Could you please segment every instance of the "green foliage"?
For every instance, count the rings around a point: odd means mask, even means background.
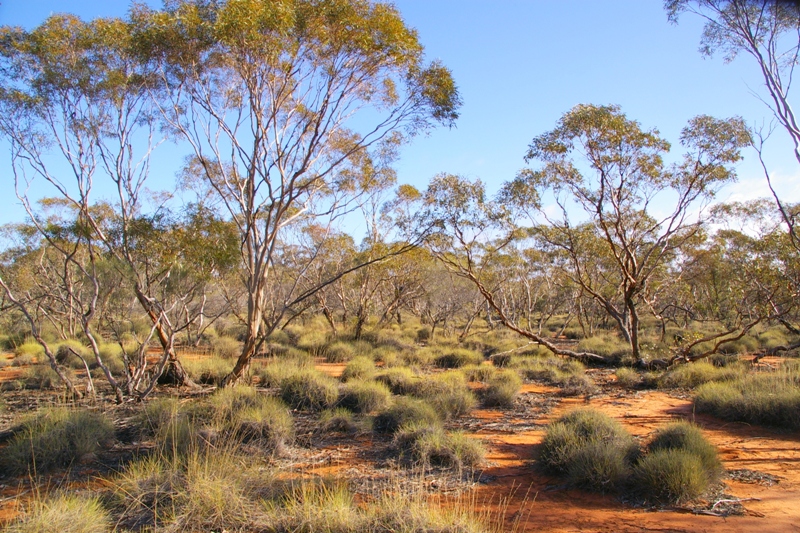
[[[481,364],[482,365],[469,365],[461,368],[460,370],[470,382],[486,382],[497,372],[497,368],[493,366]]]
[[[507,407],[511,406],[519,393],[523,382],[515,370],[502,370],[497,372],[489,378],[483,393],[483,402],[486,406],[493,407]]]
[[[389,404],[391,399],[391,393],[388,387],[383,383],[372,381],[349,381],[342,389],[337,404],[341,407],[357,413],[370,413],[376,411],[385,409]]]
[[[590,377],[585,374],[585,366],[578,361],[571,359],[564,359],[552,355],[545,357],[515,357],[512,361],[511,367],[516,369],[526,378],[540,381],[560,387],[564,395],[577,395],[594,393],[597,389]]]
[[[778,370],[780,371],[743,376],[735,381],[705,384],[697,389],[694,398],[694,404],[697,412],[710,414],[725,420],[791,429],[800,429],[800,387],[797,378],[800,373],[790,370]]]
[[[59,364],[66,365],[74,369],[83,369],[84,365],[80,357],[74,354],[76,353],[85,359],[89,358],[89,350],[78,341],[72,339],[59,343],[55,353],[56,360]],[[89,363],[95,358],[87,359],[87,363]]]
[[[49,364],[36,364],[24,369],[21,378],[22,382],[25,384],[25,388],[32,389],[54,389],[60,387],[62,384],[58,375]],[[63,368],[61,369],[70,379],[74,379],[74,373],[69,369]]]
[[[627,367],[620,367],[615,372],[616,382],[625,388],[636,388],[641,385],[642,381],[640,374],[637,371]]]
[[[383,433],[395,433],[402,427],[409,426],[413,424],[426,425],[430,425],[440,423],[441,419],[436,410],[429,404],[423,400],[407,397],[400,397],[395,399],[393,405],[378,414],[373,421],[373,428],[376,432]]]
[[[24,512],[20,518],[8,526],[7,533],[48,533],[56,531],[64,533],[106,533],[112,531],[112,521],[108,512],[103,508],[98,497],[85,498],[72,494],[59,493],[42,499],[36,498],[30,508]]]
[[[448,419],[461,416],[472,410],[477,404],[477,399],[467,385],[465,377],[461,372],[449,371],[425,377],[414,382],[411,386],[410,394],[425,400],[438,412]]]
[[[576,350],[580,352],[584,352],[594,353],[603,357],[621,359],[625,356],[631,354],[630,346],[614,336],[605,335],[586,338],[581,340],[578,344]]]
[[[568,413],[549,425],[541,446],[539,459],[546,470],[552,473],[561,474],[567,473],[580,453],[582,463],[590,463],[593,455],[606,464],[597,467],[601,470],[592,470],[590,464],[584,464],[583,471],[587,476],[585,483],[593,483],[595,488],[604,485],[616,485],[619,481],[618,477],[604,479],[598,478],[598,472],[605,471],[610,475],[620,471],[616,466],[617,451],[600,449],[606,447],[620,451],[629,463],[638,453],[638,445],[626,430],[616,421],[601,412],[588,409],[580,409]],[[570,477],[575,484],[580,482],[579,472],[575,472],[575,477]]]
[[[238,357],[242,351],[242,344],[233,338],[226,336],[221,336],[211,339],[212,352],[214,356],[224,359],[233,359]]]
[[[351,433],[358,430],[358,425],[355,420],[353,413],[349,410],[344,408],[335,408],[337,409],[326,410],[320,413],[320,424],[319,429],[322,433],[335,432]]]
[[[641,459],[634,469],[633,476],[633,481],[637,494],[658,502],[671,503],[677,503],[693,499],[701,495],[708,487],[709,483],[700,458],[687,450],[679,449],[663,449],[650,453]]]
[[[232,369],[232,365],[231,361],[215,356],[212,356],[199,359],[187,359],[182,362],[184,369],[193,381],[201,384],[214,385],[219,385]]]
[[[407,464],[418,466],[425,468],[431,467],[452,468],[459,470],[476,467],[482,462],[485,455],[485,451],[481,443],[460,433],[448,433],[438,424],[423,424],[408,424],[400,428],[394,436],[394,448],[399,457]]]
[[[278,451],[293,437],[293,419],[286,407],[277,399],[260,393],[251,387],[240,385],[216,391],[209,399],[211,410],[210,417],[215,427],[226,437],[251,444],[256,444],[267,451]]]
[[[569,484],[573,486],[600,492],[608,492],[619,488],[627,479],[631,471],[630,461],[631,451],[630,445],[593,439],[589,440],[577,448],[566,467],[566,473]]]
[[[660,450],[683,450],[698,457],[709,481],[714,483],[722,471],[722,466],[715,447],[707,441],[698,427],[688,422],[680,421],[659,429],[647,447],[650,453]]]
[[[702,384],[709,382],[730,381],[742,376],[745,371],[744,365],[730,365],[723,367],[718,367],[707,361],[702,360],[686,364],[678,365],[666,372],[659,378],[658,383],[659,387],[664,388],[694,388]]]
[[[298,371],[283,379],[279,385],[281,397],[285,403],[295,409],[322,410],[333,406],[338,397],[338,388],[336,382],[328,376],[312,369]]]
[[[460,368],[467,365],[477,365],[482,363],[484,359],[482,355],[476,351],[460,348],[448,350],[434,359],[435,366],[442,368]]]
[[[114,430],[110,421],[102,414],[83,409],[77,410],[62,408],[42,409],[21,424],[10,443],[3,451],[1,462],[4,471],[16,474],[43,472],[55,468],[68,466],[74,461],[88,454],[98,451],[103,444],[113,438]]]
[[[355,348],[349,343],[339,341],[327,345],[324,349],[325,358],[327,363],[345,363],[351,360],[355,356],[356,352]]]
[[[400,395],[410,394],[415,388],[420,379],[410,368],[404,367],[394,367],[382,371],[375,376],[375,380],[383,383],[387,385],[392,393]]]
[[[210,418],[206,409],[199,405],[192,407],[183,405],[177,398],[159,398],[150,401],[138,418],[137,423],[143,437],[153,438],[159,451],[169,456],[184,456],[196,450],[200,444],[198,436],[200,426],[206,420]]]
[[[314,370],[312,361],[306,356],[297,358],[281,358],[275,361],[269,362],[253,369],[253,373],[262,387],[279,387],[286,379],[299,373],[309,372]]]
[[[342,381],[348,381],[356,379],[370,379],[376,374],[376,367],[374,362],[371,358],[364,356],[358,356],[349,361],[341,376]]]
[[[26,340],[25,343],[18,346],[14,349],[15,358],[25,358],[26,362],[21,364],[30,364],[33,362],[41,362],[45,355],[44,348],[37,342],[33,340]]]

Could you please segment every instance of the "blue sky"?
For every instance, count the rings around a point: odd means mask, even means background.
[[[424,188],[431,177],[442,171],[484,180],[491,192],[525,165],[523,156],[532,138],[553,128],[560,116],[578,103],[619,104],[624,112],[647,128],[658,128],[679,155],[678,136],[681,129],[694,115],[707,114],[719,117],[742,116],[751,124],[770,120],[770,110],[752,94],[762,92],[757,67],[745,57],[726,65],[721,58],[703,59],[697,50],[703,22],[687,14],[677,26],[668,23],[661,0],[399,0],[395,3],[409,25],[417,29],[430,59],[438,58],[452,70],[464,102],[456,129],[439,129],[405,147],[397,166],[400,181]],[[72,12],[84,18],[124,15],[129,3],[119,0],[1,0],[0,24],[34,27],[52,12]],[[786,200],[800,201],[800,169],[792,156],[791,146],[779,130],[770,141],[768,156],[773,175]],[[738,168],[741,182],[726,189],[719,199],[741,200],[769,194],[754,153],[745,152],[745,160]],[[0,194],[0,223],[22,219],[22,210],[15,207],[6,156],[0,151],[0,178],[9,194]],[[153,184],[154,188],[169,188],[170,183]]]

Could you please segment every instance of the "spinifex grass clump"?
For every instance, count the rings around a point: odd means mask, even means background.
[[[406,397],[398,397],[391,406],[378,414],[373,421],[373,428],[376,432],[383,433],[396,433],[401,427],[413,424],[435,424],[441,422],[441,418],[430,404],[421,399]]]
[[[376,372],[376,367],[374,361],[370,357],[364,356],[358,356],[349,361],[341,376],[342,381],[346,381],[360,379],[371,379]]]
[[[636,493],[654,501],[666,503],[676,503],[693,499],[701,495],[718,479],[722,469],[716,450],[703,436],[699,428],[687,422],[677,422],[658,431],[648,447],[648,453],[639,461],[634,470],[632,478]]]
[[[449,349],[434,359],[435,366],[442,368],[459,368],[468,365],[472,365],[481,364],[484,359],[482,355],[476,351],[460,348]]]
[[[516,369],[527,379],[542,381],[549,384],[557,386],[562,389],[562,393],[569,396],[593,393],[597,388],[589,376],[585,373],[586,367],[578,361],[570,359],[563,359],[553,356],[542,357],[538,356],[529,357],[521,356],[513,359],[511,366]]]
[[[293,408],[298,409],[317,411],[332,407],[338,398],[338,387],[336,381],[328,376],[313,369],[304,369],[286,377],[279,385],[280,395],[284,402]]]
[[[223,438],[250,444],[255,444],[268,451],[279,451],[293,436],[293,419],[285,405],[279,400],[261,393],[249,386],[237,386],[220,390],[208,399],[212,409],[211,422]]]
[[[9,533],[106,533],[112,531],[112,521],[109,513],[103,507],[98,498],[85,498],[72,494],[65,494],[61,493],[35,500],[32,506],[22,513],[21,517],[9,525],[5,531]]]
[[[233,366],[232,361],[216,355],[205,357],[201,359],[193,360],[188,359],[183,361],[182,365],[193,381],[197,383],[209,385],[219,385],[224,377],[230,372]]]
[[[493,407],[507,407],[511,406],[519,393],[522,383],[521,379],[515,370],[501,370],[496,372],[489,378],[483,391],[483,401],[486,406]]]
[[[450,371],[434,375],[415,381],[411,386],[410,394],[426,401],[439,413],[449,419],[462,416],[474,408],[477,404],[477,399],[467,385],[466,378],[461,372]]]
[[[639,451],[638,446],[630,434],[617,422],[601,412],[588,409],[582,409],[567,413],[549,426],[541,447],[540,460],[545,469],[551,473],[566,475],[571,485],[594,490],[606,491],[618,487],[626,479],[630,471],[632,461],[637,457]]]
[[[660,388],[694,388],[709,382],[718,382],[734,380],[741,377],[747,371],[743,364],[728,364],[724,366],[718,366],[709,361],[698,361],[677,366],[667,371],[659,378],[657,383]]]
[[[409,394],[413,391],[420,379],[410,368],[404,367],[392,367],[384,370],[376,375],[375,379],[387,385],[393,394],[404,395]]]
[[[351,381],[343,386],[337,403],[341,407],[357,413],[368,413],[384,409],[388,406],[391,400],[391,392],[385,384],[374,381]]]
[[[417,423],[404,426],[395,434],[394,443],[394,448],[399,457],[405,464],[427,468],[432,467],[451,468],[459,470],[466,468],[474,468],[483,461],[485,454],[483,446],[479,441],[471,439],[462,433],[448,433],[438,424]]]
[[[698,388],[695,395],[694,402],[697,412],[710,414],[721,419],[789,429],[800,429],[800,372],[791,366],[783,364],[779,370],[745,375],[734,381],[719,383],[708,383]]]
[[[42,410],[23,422],[8,446],[3,451],[0,461],[3,471],[15,474],[42,472],[58,467],[65,467],[84,456],[98,451],[104,443],[112,439],[114,431],[112,423],[102,414],[83,409],[52,408]]]

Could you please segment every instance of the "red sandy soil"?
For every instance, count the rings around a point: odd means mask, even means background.
[[[693,414],[691,400],[672,397],[659,391],[644,391],[631,396],[615,395],[594,399],[564,399],[543,422],[553,420],[572,408],[588,406],[598,409],[623,422],[634,435],[646,438],[659,427],[677,418],[693,420],[702,427],[707,438],[717,446],[726,469],[749,469],[778,476],[781,482],[770,487],[727,480],[727,492],[741,499],[757,497],[760,501],[742,502],[749,514],[724,518],[693,514],[682,509],[654,511],[624,505],[615,497],[559,488],[561,480],[538,473],[531,463],[544,434],[543,430],[505,434],[477,433],[489,446],[487,475],[496,477],[478,490],[478,501],[489,501],[497,510],[501,507],[500,500],[506,498],[506,524],[519,517],[519,531],[664,532],[800,532],[800,432],[786,433],[735,423],[727,423],[705,416]]]
[[[477,485],[472,500],[495,515],[504,514],[506,527],[521,532],[685,532],[800,532],[800,432],[784,432],[738,423],[729,423],[693,413],[691,400],[656,391],[631,392],[611,387],[609,394],[590,398],[564,398],[547,414],[535,420],[535,425],[509,418],[501,410],[477,409],[471,417],[478,422],[470,427],[471,434],[485,442],[488,449],[487,466],[483,473],[484,482]],[[770,486],[744,483],[728,479],[724,480],[728,487],[725,492],[741,499],[756,498],[742,503],[748,512],[743,516],[718,517],[693,514],[688,509],[676,508],[654,511],[621,502],[618,497],[564,489],[562,480],[542,474],[534,465],[537,448],[544,434],[543,425],[576,407],[596,408],[621,421],[636,436],[646,442],[656,429],[676,419],[694,420],[702,429],[707,438],[717,446],[726,469],[749,469],[779,477],[779,483]],[[346,449],[318,449],[303,469],[303,476],[348,476],[360,468],[357,450],[371,444],[368,438],[358,438]],[[0,487],[0,524],[17,514],[18,508],[11,487]],[[544,395],[558,394],[557,388],[526,383],[521,393],[539,401]],[[317,368],[335,377],[341,375],[345,365],[317,362]],[[0,380],[14,379],[23,369],[7,367],[0,369]],[[512,430],[480,429],[484,425],[497,428],[504,415],[511,423]]]

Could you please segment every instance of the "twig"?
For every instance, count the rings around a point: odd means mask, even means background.
[[[726,503],[740,503],[748,501],[761,501],[761,498],[745,498],[741,499],[723,499],[716,502],[711,508],[711,510],[715,509],[719,504]]]

